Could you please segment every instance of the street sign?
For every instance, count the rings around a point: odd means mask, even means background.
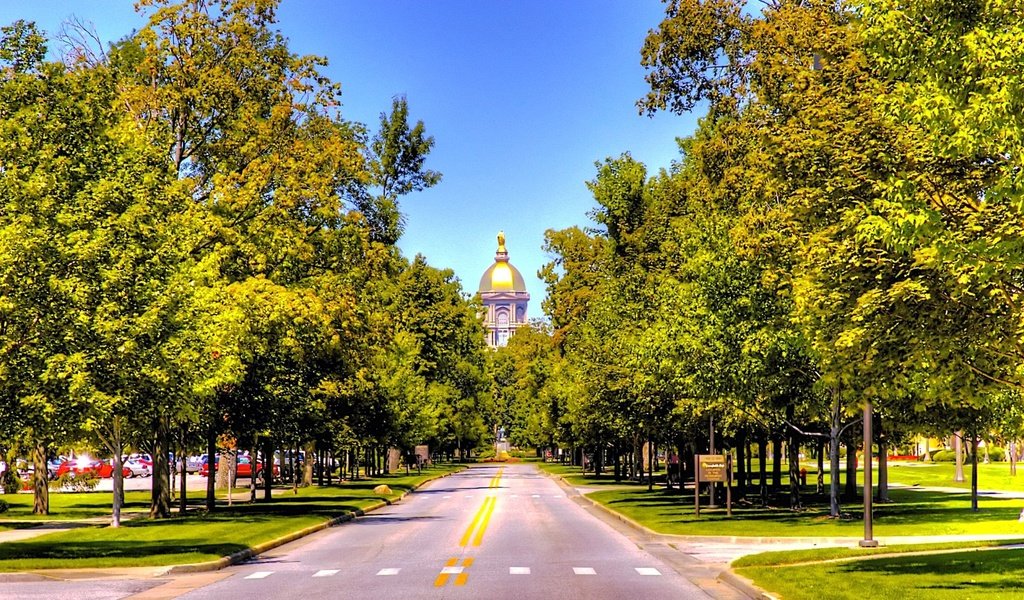
[[[698,470],[700,481],[705,482],[727,482],[727,463],[726,456],[722,455],[699,455]]]
[[[731,516],[731,499],[732,465],[731,454],[725,455],[695,455],[695,476],[694,487],[695,513],[698,517],[700,513],[700,484],[704,482],[709,483],[709,492],[712,497],[712,505],[714,500],[714,491],[715,483],[720,482],[725,483],[726,489],[727,516]]]

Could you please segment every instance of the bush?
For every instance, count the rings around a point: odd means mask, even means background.
[[[932,455],[932,460],[936,462],[955,462],[956,458],[956,453],[951,450],[936,450]]]
[[[57,490],[61,489],[76,492],[84,492],[94,490],[98,485],[100,481],[99,475],[94,472],[87,472],[77,476],[70,471],[49,482],[50,488]]]
[[[992,462],[1001,462],[1005,460],[1006,456],[1006,452],[1004,448],[993,445],[987,446],[989,460]],[[979,459],[984,461],[985,449],[979,447]]]
[[[23,482],[16,472],[7,472],[3,478],[2,483],[2,491],[6,494],[15,494],[20,490]]]
[[[6,513],[9,509],[9,504],[4,500],[0,500],[0,514]]]

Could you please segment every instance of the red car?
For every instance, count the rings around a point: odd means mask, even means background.
[[[238,456],[236,466],[236,477],[243,478],[250,478],[252,474],[252,464],[249,456]],[[209,462],[205,461],[200,468],[199,473],[201,476],[206,477],[209,475]],[[256,462],[256,474],[257,478],[262,476],[263,466],[261,462]],[[218,468],[219,457],[214,465],[214,469]]]
[[[80,458],[62,462],[55,473],[58,478],[69,472],[73,473],[76,476],[88,473],[95,473],[102,478],[111,478],[113,473],[113,465],[108,461],[103,461],[80,457]],[[122,472],[124,477],[131,477],[132,471],[124,466]]]

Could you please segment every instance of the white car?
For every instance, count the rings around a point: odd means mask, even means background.
[[[124,462],[124,466],[131,471],[131,477],[147,477],[152,475],[150,466],[137,458],[130,458]]]

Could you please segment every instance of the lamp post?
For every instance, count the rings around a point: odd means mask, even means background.
[[[871,449],[872,441],[872,403],[867,400],[864,410],[864,483],[863,487],[864,499],[864,539],[859,542],[860,547],[870,548],[878,546],[878,541],[873,539],[872,490],[872,453]]]

